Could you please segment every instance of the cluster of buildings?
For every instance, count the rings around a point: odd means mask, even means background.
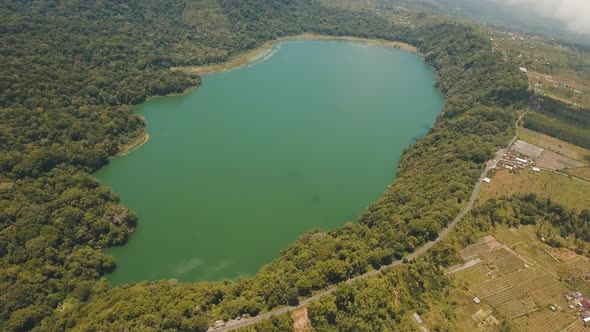
[[[569,307],[571,309],[578,310],[581,319],[585,322],[590,322],[590,301],[584,297],[582,293],[578,291],[574,291],[576,292],[571,292],[566,294],[566,299],[570,302]]]
[[[503,169],[514,170],[523,169],[528,166],[532,166],[533,160],[530,159],[514,150],[509,150],[504,153],[502,158],[496,165],[496,170]],[[536,167],[532,167],[532,170],[536,172],[540,172],[540,169]]]
[[[497,171],[504,169],[511,170],[521,170],[530,167],[533,172],[541,172],[540,168],[535,166],[535,161],[544,150],[536,146],[526,142],[518,140],[510,149],[504,150],[500,159],[496,161],[494,160],[490,167]],[[492,179],[486,177],[481,180],[486,183],[490,183]]]

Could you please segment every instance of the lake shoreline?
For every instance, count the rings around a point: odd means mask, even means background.
[[[192,66],[174,67],[170,70],[180,71],[191,74],[195,74],[200,76],[233,70],[252,64],[263,59],[270,54],[275,46],[283,42],[303,40],[342,41],[347,41],[361,43],[367,45],[386,47],[398,49],[418,54],[420,55],[419,49],[407,43],[377,39],[371,39],[349,36],[339,36],[321,35],[310,33],[304,33],[302,34],[283,37],[267,42],[256,48],[237,55],[222,63],[211,64],[202,66]],[[146,127],[140,135],[121,147],[121,151],[113,157],[117,157],[126,155],[138,149],[149,140],[149,135]],[[154,98],[187,95],[202,84],[202,80],[197,84],[190,87],[181,92],[163,95],[149,96],[144,102]]]
[[[395,175],[400,156],[415,136],[426,134],[425,123],[433,123],[444,102],[439,93],[433,93],[434,74],[418,55],[390,48],[345,41],[324,42],[295,37],[271,49],[272,55],[262,51],[253,65],[202,79],[204,89],[172,98],[152,98],[134,110],[144,118],[150,141],[138,131],[125,147],[120,143],[121,154],[129,153],[95,175],[103,185],[110,187],[138,217],[137,230],[126,244],[110,248],[105,253],[113,256],[118,266],[106,279],[114,286],[145,280],[175,279],[184,282],[203,280],[221,280],[254,275],[261,267],[276,259],[276,253],[310,229],[332,229],[347,221],[355,221],[368,205],[380,197]],[[391,124],[405,123],[397,130],[391,130]],[[220,244],[218,236],[223,236],[225,243]]]
[[[138,149],[142,146],[149,141],[150,137],[146,130],[144,130],[141,134],[127,143],[121,146],[120,150],[116,155],[115,157],[124,156]]]
[[[267,42],[260,46],[252,50],[247,51],[236,56],[222,63],[202,66],[196,66],[174,67],[170,69],[202,76],[215,73],[224,72],[246,66],[261,60],[270,54],[275,46],[283,42],[302,40],[342,41],[348,41],[360,43],[368,45],[394,48],[419,54],[418,49],[412,45],[400,42],[390,41],[378,39],[370,39],[348,36],[338,36],[320,35],[308,33],[304,33],[298,35],[283,37]],[[199,86],[189,88],[188,90],[180,94],[186,93]]]

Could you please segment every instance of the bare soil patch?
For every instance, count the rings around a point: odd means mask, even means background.
[[[293,326],[293,330],[296,332],[311,332],[313,329],[310,321],[308,315],[308,311],[306,307],[304,307],[300,309],[292,312]]]
[[[556,153],[552,151],[545,150],[541,155],[536,161],[536,164],[541,167],[555,170],[559,170],[567,168],[573,168],[582,167],[586,165],[579,161]]]
[[[536,160],[543,153],[544,149],[539,147],[535,145],[521,140],[517,140],[513,145],[513,149],[517,152],[532,158],[534,160]]]

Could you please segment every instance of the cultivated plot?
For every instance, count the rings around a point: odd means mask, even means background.
[[[590,331],[582,323],[579,306],[575,306],[565,297],[575,288],[583,292],[590,291],[589,282],[586,277],[590,271],[590,260],[564,248],[557,249],[549,247],[536,238],[534,227],[527,226],[516,229],[503,229],[485,237],[463,250],[462,257],[468,262],[479,262],[474,265],[449,271],[474,297],[473,302],[477,304],[476,308],[472,308],[475,304],[470,304],[471,315],[480,321],[480,326],[489,326],[484,319],[479,319],[478,315],[501,320],[507,318],[518,331]],[[491,312],[486,312],[487,308],[491,308]]]

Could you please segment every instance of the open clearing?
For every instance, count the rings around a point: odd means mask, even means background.
[[[525,141],[536,145],[540,147],[560,154],[564,156],[584,162],[590,162],[590,150],[574,145],[556,138],[527,129],[520,126],[518,134],[519,138]]]
[[[491,183],[483,185],[479,197],[479,201],[483,203],[489,199],[495,197],[510,196],[514,194],[535,193],[540,196],[549,198],[556,202],[578,210],[586,209],[590,207],[590,186],[576,179],[572,179],[563,175],[548,171],[543,171],[536,173],[528,169],[512,172],[508,170],[499,170],[492,179]]]
[[[314,330],[309,319],[307,307],[303,308],[299,309],[292,312],[291,315],[293,322],[293,332],[310,332]]]
[[[518,140],[514,143],[513,148],[514,150],[519,153],[530,157],[534,160],[536,160],[544,151],[544,149],[534,144],[532,144],[522,140]]]
[[[456,311],[467,317],[476,317],[485,313],[489,307],[493,310],[485,316],[500,319],[509,319],[515,330],[536,332],[565,331],[590,331],[583,325],[577,308],[571,309],[565,296],[574,286],[585,295],[590,295],[590,285],[584,277],[590,270],[590,260],[567,249],[554,249],[536,239],[535,230],[531,225],[515,229],[503,228],[481,239],[463,250],[462,257],[471,259],[478,258],[482,262],[452,274],[471,294],[471,298],[478,297],[482,301],[479,305],[458,299],[470,297],[460,292],[456,295],[458,304],[463,307]],[[479,319],[478,330],[487,330],[493,325]]]
[[[568,168],[576,168],[585,166],[585,164],[579,161],[559,154],[549,150],[545,150],[536,161],[536,165],[545,168],[556,170],[560,170]]]

